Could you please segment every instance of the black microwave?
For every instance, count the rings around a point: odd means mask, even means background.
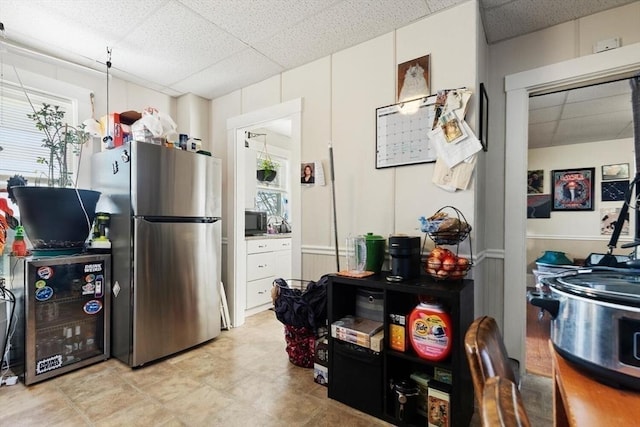
[[[267,214],[263,211],[259,211],[245,210],[245,236],[260,235],[267,233]]]

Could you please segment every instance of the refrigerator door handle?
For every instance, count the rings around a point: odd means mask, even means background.
[[[137,218],[139,218],[148,222],[159,223],[214,223],[222,220],[220,217],[179,217],[157,216],[142,216]]]

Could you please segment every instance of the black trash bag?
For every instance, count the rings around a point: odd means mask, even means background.
[[[306,328],[315,332],[320,327],[326,325],[327,313],[327,293],[328,275],[323,275],[317,282],[311,281],[304,291],[290,288],[285,280],[280,278],[274,281],[274,285],[279,287],[277,296],[274,300],[274,310],[276,314],[276,318],[285,325],[301,328]]]

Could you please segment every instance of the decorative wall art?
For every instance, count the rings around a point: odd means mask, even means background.
[[[483,151],[488,151],[488,131],[489,123],[488,119],[489,111],[489,101],[488,97],[484,83],[480,83],[479,110],[480,115],[479,130],[479,138],[483,148]]]
[[[619,217],[621,209],[619,208],[604,208],[600,210],[601,214],[600,216],[601,220],[601,235],[611,235],[615,227]],[[621,230],[621,235],[629,235],[629,222],[627,217],[625,221]]]
[[[430,95],[430,54],[422,57],[411,60],[398,65],[398,69],[397,102],[401,102],[415,99],[425,97]]]
[[[606,181],[601,183],[601,201],[624,201],[626,192],[629,186],[629,181]]]
[[[581,168],[577,169],[553,170],[551,174],[553,189],[553,201],[552,210],[557,211],[579,211],[581,210],[590,211],[594,210],[594,204],[593,197],[595,168]]]
[[[547,219],[551,217],[551,194],[536,194],[534,195],[527,195],[527,219]]]
[[[527,174],[527,194],[539,194],[543,193],[544,175],[544,170],[530,170]]]
[[[610,180],[614,180],[629,179],[629,163],[623,163],[619,164],[603,165],[602,168],[602,181]]]

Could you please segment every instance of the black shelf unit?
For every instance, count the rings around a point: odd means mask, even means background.
[[[453,281],[437,281],[426,275],[400,283],[392,283],[385,281],[390,272],[383,272],[377,275],[365,278],[353,278],[334,275],[330,277],[328,289],[328,320],[329,324],[347,315],[355,315],[356,294],[358,289],[363,288],[383,291],[384,307],[384,326],[385,336],[383,349],[380,354],[364,349],[357,351],[340,340],[329,337],[329,376],[328,397],[396,425],[409,426],[426,426],[426,418],[417,414],[409,424],[395,418],[395,393],[390,386],[391,382],[409,378],[411,373],[418,371],[433,375],[435,367],[444,368],[452,373],[452,383],[450,397],[450,426],[468,426],[474,411],[474,398],[472,381],[464,349],[464,335],[474,318],[474,296],[473,281],[468,279]],[[400,352],[390,349],[388,342],[389,314],[409,314],[418,303],[421,295],[436,298],[446,309],[452,321],[453,340],[451,353],[445,360],[433,362],[420,358],[408,344],[407,352]]]

